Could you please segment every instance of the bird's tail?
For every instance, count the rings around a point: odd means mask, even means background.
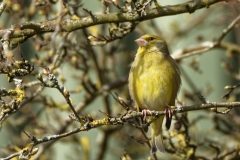
[[[152,142],[151,153],[154,154],[158,149],[161,152],[165,152],[165,148],[163,144],[162,135],[162,126],[163,118],[164,118],[162,115],[161,117],[151,124],[152,130]]]
[[[158,150],[161,152],[165,153],[165,148],[163,144],[162,135],[162,134],[157,135],[159,136],[155,136],[154,135],[151,149],[151,153],[153,154]]]

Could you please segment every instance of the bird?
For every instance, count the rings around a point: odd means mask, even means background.
[[[132,99],[135,103],[136,108],[140,111],[146,115],[146,111],[151,113],[151,110],[159,111],[163,111],[169,106],[174,106],[175,102],[181,83],[180,70],[178,66],[176,61],[171,57],[166,43],[163,39],[155,35],[147,34],[135,40],[139,47],[136,54],[129,73],[128,84],[129,92]],[[151,148],[151,153],[153,154],[157,152],[158,149],[161,152],[165,152],[165,148],[163,144],[162,133],[162,123],[165,116],[161,116],[155,121],[151,123],[151,133],[152,137]]]

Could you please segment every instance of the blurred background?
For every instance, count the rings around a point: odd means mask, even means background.
[[[95,120],[102,119],[108,115],[116,117],[127,112],[120,104],[116,102],[111,94],[115,93],[134,108],[134,104],[130,98],[127,85],[127,79],[130,67],[138,48],[134,40],[147,33],[158,35],[166,40],[170,52],[175,58],[189,50],[197,51],[201,45],[210,43],[220,37],[224,30],[239,14],[239,1],[232,1],[216,3],[208,7],[197,10],[191,14],[187,13],[156,18],[137,23],[133,31],[116,40],[108,41],[102,45],[97,45],[113,32],[120,35],[134,24],[128,22],[97,25],[76,30],[69,33],[58,31],[38,34],[17,45],[11,52],[16,60],[22,60],[22,56],[34,66],[34,70],[28,75],[21,77],[27,98],[34,95],[34,99],[25,104],[14,113],[1,121],[0,140],[0,157],[4,158],[25,148],[31,141],[23,131],[36,138],[68,132],[80,126],[79,122],[73,120],[68,117],[72,112],[63,95],[55,87],[43,87],[38,79],[38,74],[47,75],[42,71],[49,66],[51,72],[56,78],[60,86],[64,86],[69,92],[71,101],[80,116],[88,116]],[[157,159],[239,159],[239,108],[234,108],[226,114],[218,114],[209,109],[178,114],[174,116],[171,128],[168,132],[164,129],[164,143],[168,152],[164,154],[158,152]],[[238,84],[239,76],[239,25],[236,26],[225,36],[221,44],[208,51],[192,56],[177,59],[182,75],[182,84],[177,100],[177,106],[185,106],[203,103],[198,97],[200,93],[210,102],[234,102],[239,100],[238,95],[239,91],[237,87],[226,99],[221,97],[229,91],[223,87]],[[156,157],[151,157],[150,150],[141,131],[130,123],[122,125],[108,125],[70,135],[64,138],[37,145],[38,151],[31,159],[56,159],[60,160],[69,159],[103,160],[117,159],[142,160]],[[21,1],[5,0],[6,6],[0,18],[0,24],[1,30],[10,28],[13,24],[17,30],[18,25],[28,22],[41,22],[55,19],[60,22],[65,19],[77,20],[90,15],[83,8],[95,14],[104,14],[121,12],[113,3],[122,6],[133,6],[134,1],[119,1],[115,0],[97,1],[61,1],[19,0]],[[0,74],[0,87],[8,90],[16,88],[13,82],[9,83],[5,74]],[[181,4],[187,2],[182,0],[157,0],[161,6]],[[1,97],[2,102],[10,102],[13,96]],[[146,11],[150,10],[155,7],[154,3],[146,7]],[[195,1],[196,5],[202,1]],[[150,132],[146,134],[150,139]],[[227,109],[218,109],[223,112]]]

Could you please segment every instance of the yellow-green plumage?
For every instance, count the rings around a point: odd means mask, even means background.
[[[156,36],[152,35],[145,35],[135,41],[139,44],[139,48],[133,63],[132,64],[129,76],[129,91],[132,98],[135,102],[137,107],[143,109],[147,109],[151,110],[162,111],[168,106],[175,105],[175,100],[181,83],[180,74],[179,68],[174,60],[169,54],[167,46],[164,40]],[[162,141],[162,126],[163,116],[151,124],[152,132],[152,153],[156,152],[157,149],[164,153],[165,151]]]

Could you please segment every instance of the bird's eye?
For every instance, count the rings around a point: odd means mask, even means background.
[[[152,37],[149,37],[148,40],[151,41],[155,38]]]

